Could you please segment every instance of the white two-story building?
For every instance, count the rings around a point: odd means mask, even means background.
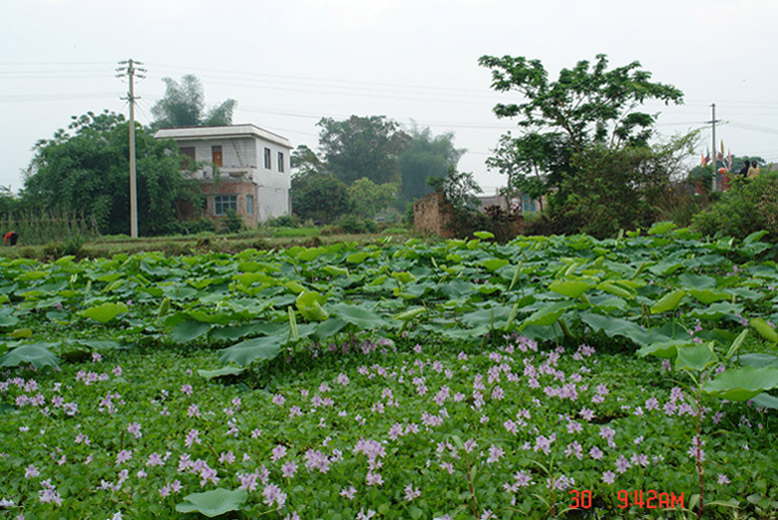
[[[235,210],[248,226],[254,226],[259,222],[291,213],[290,192],[290,155],[292,147],[287,139],[251,124],[216,127],[190,127],[159,130],[154,136],[159,139],[174,139],[182,152],[196,165],[193,177],[200,181],[206,200],[205,211],[208,216],[218,219],[226,215],[229,209]]]

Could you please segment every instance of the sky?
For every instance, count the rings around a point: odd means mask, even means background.
[[[717,140],[735,155],[757,155],[778,163],[778,72],[773,46],[778,28],[778,0],[282,0],[274,3],[266,0],[132,0],[0,0],[6,21],[0,41],[0,184],[19,192],[36,143],[68,125],[72,115],[109,110],[128,114],[127,81],[114,77],[119,60],[140,60],[147,72],[136,84],[138,122],[151,123],[151,108],[165,93],[163,78],[194,74],[202,80],[208,108],[230,98],[238,101],[233,123],[251,123],[286,137],[296,146],[302,144],[317,150],[320,118],[383,115],[406,127],[429,127],[435,135],[453,131],[455,146],[468,150],[459,163],[460,170],[471,172],[487,194],[504,185],[506,178],[484,165],[502,134],[516,127],[516,120],[496,118],[491,110],[496,103],[521,102],[518,92],[497,93],[490,90],[491,72],[476,63],[481,55],[518,56],[541,60],[553,79],[561,69],[605,53],[614,68],[638,60],[654,81],[671,84],[683,91],[685,103],[679,107],[650,102],[644,110],[658,114],[658,140],[701,127],[699,153],[711,147],[711,104],[716,103]]]

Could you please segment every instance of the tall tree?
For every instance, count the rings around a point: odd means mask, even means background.
[[[415,126],[409,132],[410,141],[406,149],[398,158],[402,181],[401,188],[401,201],[403,205],[429,193],[433,190],[427,182],[428,177],[444,178],[450,168],[456,168],[459,160],[466,150],[455,148],[453,132],[434,136],[429,128],[420,129]]]
[[[399,125],[383,116],[360,117],[353,114],[348,120],[338,121],[331,118],[323,118],[316,124],[321,128],[319,142],[329,171],[348,186],[359,178],[366,177],[378,184],[398,182],[401,176],[397,158],[407,148],[410,138],[406,133],[399,129]]]
[[[608,215],[635,215],[628,205],[633,198],[618,195],[628,189],[640,201],[647,184],[639,180],[647,164],[654,163],[666,166],[669,162],[654,160],[663,150],[649,148],[657,115],[638,111],[641,104],[649,100],[680,104],[684,94],[673,86],[651,81],[651,73],[642,69],[638,61],[609,70],[606,56],[601,54],[592,62],[580,61],[571,69],[562,69],[557,80],[552,81],[541,62],[523,57],[481,57],[479,64],[492,70],[492,88],[501,92],[516,91],[524,98],[520,103],[498,104],[493,109],[498,118],[519,116],[518,127],[524,131],[517,139],[508,134],[502,137],[495,156],[490,159],[490,166],[508,174],[514,188],[530,188],[535,196],[541,191],[540,178],[554,195],[550,199],[552,212],[566,225],[557,232],[575,232],[583,229],[581,222],[596,204],[608,204]],[[586,228],[601,235],[609,233],[615,220],[602,218],[600,228]],[[674,172],[667,166],[662,172],[666,180]],[[630,225],[646,221],[644,213]],[[619,218],[619,224],[625,226],[625,219]]]
[[[389,205],[397,197],[398,185],[395,183],[389,183],[377,185],[367,178],[360,178],[347,188],[353,209],[353,213],[358,216],[364,218],[371,218],[375,216]]]
[[[112,234],[128,233],[130,228],[129,209],[129,133],[128,124],[123,115],[106,111],[100,114],[89,113],[73,119],[67,130],[58,130],[52,139],[38,141],[34,156],[26,174],[24,196],[24,205],[43,209],[83,213],[94,218],[101,233]],[[137,125],[135,132],[139,227],[141,234],[160,234],[170,231],[176,220],[178,199],[196,200],[194,188],[182,176],[180,159],[177,146],[171,141],[159,141],[148,131]]]
[[[311,219],[320,224],[329,224],[342,215],[349,213],[352,209],[352,205],[347,188],[341,181],[329,174],[315,174],[307,177],[304,181],[293,187],[291,191],[293,213],[302,219]]]
[[[162,78],[166,85],[166,91],[164,97],[157,102],[152,109],[152,114],[156,119],[150,126],[155,129],[194,126],[226,126],[232,124],[233,112],[238,102],[233,99],[229,99],[205,112],[204,90],[201,82],[195,75],[184,75],[180,84],[171,78]]]
[[[645,101],[655,99],[667,103],[682,103],[683,93],[673,86],[650,81],[651,73],[642,69],[638,61],[607,71],[608,61],[604,54],[598,54],[593,64],[586,60],[579,61],[573,69],[561,69],[557,81],[549,81],[548,73],[540,61],[519,57],[505,56],[501,58],[484,56],[479,59],[479,64],[492,70],[492,89],[501,92],[516,91],[526,99],[523,103],[497,104],[493,109],[498,118],[524,116],[518,126],[537,130],[550,129],[567,135],[575,151],[581,153],[588,144],[599,143],[611,148],[646,145],[652,134],[657,115],[634,110]]]

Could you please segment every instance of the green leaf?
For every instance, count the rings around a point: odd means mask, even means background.
[[[9,334],[13,338],[28,338],[32,336],[32,330],[28,328],[24,328],[20,329],[16,329]]]
[[[676,228],[678,226],[672,222],[657,222],[652,225],[648,232],[649,235],[663,235]]]
[[[774,343],[778,342],[778,335],[773,327],[768,324],[767,322],[760,318],[754,318],[749,321],[749,325],[753,328],[765,339],[769,341]]]
[[[386,321],[374,312],[365,308],[354,305],[343,303],[332,305],[332,309],[341,319],[362,329],[371,330],[388,325]]]
[[[168,297],[164,298],[159,307],[157,315],[160,318],[164,316],[168,313],[170,306],[170,299],[171,298]]]
[[[296,300],[296,306],[306,320],[311,321],[325,321],[329,316],[322,306],[327,299],[327,296],[321,294],[316,291],[307,291],[300,294]]]
[[[276,336],[265,336],[246,340],[219,351],[219,359],[224,363],[232,362],[240,366],[245,366],[258,359],[263,360],[272,360],[279,354],[281,345],[286,341]]]
[[[301,250],[297,255],[297,259],[308,262],[313,260],[325,253],[326,253],[326,249],[323,247],[315,247]]]
[[[728,369],[703,386],[703,392],[733,401],[743,401],[751,399],[765,391],[778,387],[778,368],[770,367],[745,367],[736,369]]]
[[[403,312],[395,315],[393,317],[398,320],[408,322],[419,316],[428,310],[424,307],[414,307]]]
[[[201,369],[197,371],[198,375],[208,380],[214,379],[219,377],[231,375],[231,376],[235,376],[239,375],[245,371],[245,368],[231,367],[230,366],[212,370],[207,370]]]
[[[492,233],[487,231],[478,231],[473,233],[473,235],[480,239],[485,240],[493,239],[496,236]]]
[[[490,272],[494,272],[503,267],[509,264],[508,260],[497,258],[490,258],[492,259],[483,260],[480,264]]]
[[[695,370],[700,371],[707,367],[711,362],[715,361],[715,355],[713,351],[713,341],[706,344],[697,344],[678,347],[677,351],[676,370]]]
[[[730,346],[724,360],[728,360],[737,352],[747,336],[750,329],[745,328],[737,337]]]
[[[519,328],[519,332],[529,325],[545,325],[543,326],[553,325],[566,310],[571,307],[571,304],[567,302],[556,302],[539,309],[523,321]]]
[[[50,344],[44,343],[35,343],[16,347],[0,356],[0,367],[9,367],[22,366],[27,364],[31,364],[38,369],[48,366],[58,367],[58,357],[49,350]]]
[[[313,334],[320,340],[325,340],[334,336],[347,326],[346,322],[338,318],[330,318],[317,324]]]
[[[585,280],[563,280],[557,279],[549,287],[550,290],[571,298],[576,298],[583,294],[586,290],[594,285],[593,281]]]
[[[762,408],[778,409],[778,398],[766,392],[763,392],[752,399],[754,405],[764,407]]]
[[[659,341],[646,345],[639,349],[636,353],[639,357],[643,357],[650,355],[664,359],[669,359],[676,358],[678,353],[678,349],[687,346],[693,345],[693,343],[687,340],[672,339],[672,340]]]
[[[678,289],[668,293],[653,305],[650,309],[652,314],[656,314],[667,311],[673,310],[678,307],[679,304],[686,294],[685,289]]]
[[[717,291],[709,289],[690,289],[689,292],[692,296],[702,303],[706,304],[710,304],[717,301],[727,300],[731,297],[730,294],[723,291]]]
[[[227,490],[222,488],[218,488],[202,493],[195,493],[185,496],[182,502],[176,505],[176,511],[183,513],[198,512],[208,517],[215,517],[231,511],[238,511],[248,498],[248,490]]]
[[[295,313],[291,306],[287,307],[288,313],[288,317],[291,335],[294,341],[299,341],[299,336],[296,319],[295,317]]]
[[[88,308],[80,313],[82,316],[93,319],[101,323],[106,323],[114,319],[119,315],[128,311],[128,307],[123,303],[118,303],[108,302],[98,306]]]
[[[186,320],[176,325],[173,330],[171,337],[176,343],[186,343],[205,335],[211,330],[212,326],[211,324],[192,320]]]
[[[759,367],[770,366],[778,368],[778,356],[762,353],[751,353],[747,354],[743,354],[737,357],[737,359],[741,366],[750,366],[758,368]]]

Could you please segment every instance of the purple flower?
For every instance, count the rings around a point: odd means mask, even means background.
[[[611,470],[604,472],[602,478],[603,482],[607,484],[613,484],[615,480],[615,475]]]
[[[278,508],[283,507],[286,501],[287,495],[281,491],[279,487],[272,483],[270,483],[263,489],[262,495],[265,497],[263,501],[266,505],[271,506],[275,502]]]
[[[281,468],[282,472],[282,476],[285,478],[293,478],[297,471],[297,465],[294,461],[290,460],[284,464]]]

